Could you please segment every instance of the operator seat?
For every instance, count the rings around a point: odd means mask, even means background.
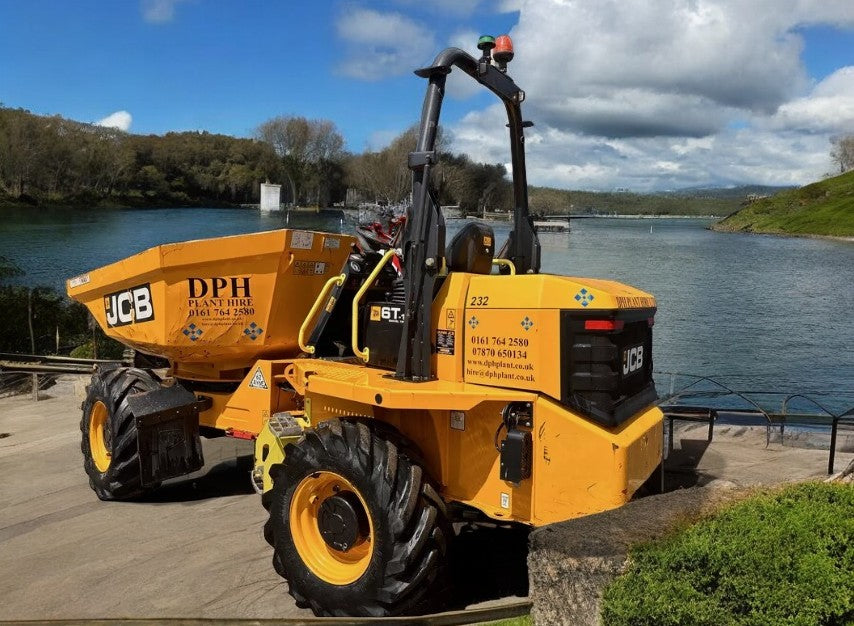
[[[491,226],[481,222],[469,222],[455,235],[446,250],[446,261],[449,272],[462,272],[480,274],[491,274],[494,249],[494,232]]]

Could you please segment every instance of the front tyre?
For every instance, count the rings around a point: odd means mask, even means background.
[[[82,407],[83,412],[80,427],[82,433],[81,448],[84,460],[84,468],[89,478],[90,486],[101,500],[125,500],[138,497],[155,486],[143,487],[141,481],[136,422],[127,402],[128,396],[157,389],[160,385],[159,381],[147,371],[134,368],[116,368],[95,373],[87,390],[87,395]]]
[[[403,438],[357,421],[330,420],[305,431],[304,438],[286,448],[285,462],[275,470],[269,519],[264,534],[274,547],[273,567],[289,582],[290,592],[300,606],[310,606],[317,616],[388,616],[436,610],[445,584],[446,547],[452,532],[445,515],[444,504],[421,467],[407,452]]]

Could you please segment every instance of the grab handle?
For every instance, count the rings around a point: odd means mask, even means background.
[[[498,258],[492,260],[492,264],[498,266],[504,266],[509,267],[510,275],[516,275],[516,269],[515,265],[511,260],[507,259],[502,259]]]
[[[363,350],[358,347],[358,311],[361,300],[367,290],[368,290],[391,257],[395,255],[395,249],[389,249],[384,255],[362,285],[354,297],[352,305],[352,332],[351,343],[354,354],[367,363],[370,355],[367,347]]]
[[[343,285],[346,279],[346,275],[340,273],[340,275],[330,278],[325,284],[299,329],[298,338],[298,344],[301,350],[308,354],[315,354],[315,346],[305,344],[305,334],[311,321],[314,319],[322,303],[327,297],[332,288]]]

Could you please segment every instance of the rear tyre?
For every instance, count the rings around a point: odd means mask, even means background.
[[[330,420],[308,430],[297,444],[287,445],[284,463],[273,468],[274,482],[269,520],[265,526],[265,536],[274,548],[273,566],[289,582],[289,590],[299,606],[310,606],[317,616],[388,616],[439,610],[447,578],[445,574],[447,546],[452,534],[443,502],[419,463],[409,456],[404,438],[360,421]]]
[[[128,396],[157,389],[161,384],[153,375],[144,370],[133,368],[117,368],[94,373],[82,406],[83,413],[80,426],[82,434],[81,446],[84,462],[84,468],[89,478],[90,486],[101,500],[124,500],[136,498],[158,485],[143,487],[141,481],[136,422],[127,402]]]

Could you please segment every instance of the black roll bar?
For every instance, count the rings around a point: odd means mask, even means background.
[[[521,107],[525,94],[508,75],[493,65],[487,52],[479,61],[459,48],[447,48],[438,54],[431,66],[417,70],[415,74],[429,81],[423,104],[416,150],[409,155],[409,167],[413,171],[412,204],[403,237],[404,277],[406,309],[402,343],[398,355],[396,377],[414,381],[431,379],[431,309],[438,273],[444,261],[445,222],[439,205],[429,191],[430,168],[437,163],[435,143],[447,75],[457,67],[494,93],[504,104],[507,112],[510,137],[514,198],[514,225],[502,256],[512,261],[518,273],[538,273],[540,268],[540,245],[529,214],[524,149],[524,128],[533,124],[522,120]]]

